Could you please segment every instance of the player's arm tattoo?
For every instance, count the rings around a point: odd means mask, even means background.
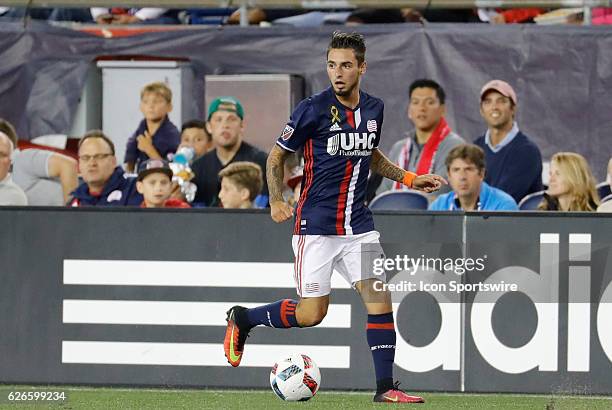
[[[372,171],[377,173],[384,177],[391,179],[391,180],[400,182],[403,181],[404,175],[406,171],[392,162],[378,149],[374,149],[372,152],[371,166],[370,167]]]
[[[266,165],[266,175],[269,193],[269,202],[278,201],[283,201],[283,195],[284,163],[286,159],[291,153],[283,149],[276,144],[269,153]]]

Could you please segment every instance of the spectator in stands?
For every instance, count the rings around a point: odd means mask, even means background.
[[[257,163],[265,173],[267,157],[266,153],[243,141],[244,123],[244,111],[240,102],[235,97],[220,97],[212,101],[209,107],[207,127],[215,145],[214,149],[192,164],[192,169],[195,174],[194,182],[197,187],[197,191],[194,202],[208,206],[219,206],[218,194],[221,188],[218,176],[220,171],[231,163],[238,161],[248,161]],[[267,185],[264,179],[263,195],[268,195]]]
[[[542,159],[540,151],[536,144],[528,137],[520,131],[515,120],[517,101],[516,93],[508,83],[500,80],[493,80],[484,85],[480,94],[480,112],[488,127],[485,135],[476,139],[475,144],[481,147],[484,151],[487,165],[485,179],[488,184],[504,191],[509,194],[518,202],[528,194],[542,190]]]
[[[180,24],[178,17],[178,11],[176,10],[161,8],[91,8],[90,11],[93,20],[99,24],[148,24],[152,25],[159,24]]]
[[[25,150],[20,150],[16,148],[13,153],[13,165],[12,176],[13,180],[26,194],[29,205],[40,206],[63,206],[70,199],[70,194],[78,185],[77,161],[72,158],[50,150],[30,148]],[[0,130],[11,139],[13,146],[17,147],[18,138],[15,130],[11,123],[0,118]]]
[[[191,120],[184,123],[181,130],[181,139],[179,147],[191,147],[194,151],[194,157],[192,161],[194,161],[198,159],[213,148],[213,143],[212,138],[206,129],[206,125],[204,121],[196,120]]]
[[[421,175],[431,173],[447,178],[447,168],[445,164],[445,159],[450,151],[455,147],[466,142],[462,138],[451,130],[444,117],[446,110],[444,89],[435,81],[428,79],[420,79],[413,82],[409,88],[408,117],[416,128],[404,138],[394,144],[389,152],[389,158],[404,169]],[[378,194],[391,189],[404,189],[404,185],[385,179],[378,190]],[[445,188],[442,193],[451,189]]]
[[[296,8],[287,9],[281,8],[275,8],[267,9],[255,7],[247,9],[247,18],[250,25],[258,25],[263,22],[271,22],[275,20],[296,16],[309,13],[307,10]],[[227,20],[227,24],[240,24],[240,9],[235,9],[231,14]]]
[[[385,9],[363,8],[352,11],[346,20],[346,25],[375,24],[400,23],[406,22],[404,15],[400,9]]]
[[[481,20],[493,24],[531,23],[533,23],[534,18],[546,12],[546,10],[541,8],[516,8],[504,9],[500,8],[496,9],[490,9],[480,8],[478,10],[478,14]]]
[[[608,25],[612,24],[612,7],[598,7],[592,9],[592,16],[591,23],[594,25]]]
[[[23,206],[27,205],[27,198],[23,190],[12,181],[9,172],[11,165],[11,158],[14,148],[13,143],[9,137],[5,133],[0,131],[0,206],[11,205]]]
[[[550,169],[549,186],[538,209],[542,210],[565,211],[595,211],[599,204],[599,198],[596,187],[596,181],[585,158],[579,154],[570,152],[560,152],[553,155],[550,165]]]
[[[3,20],[6,19],[22,19],[27,16],[28,17],[35,20],[47,20],[53,12],[54,8],[30,7],[0,7],[0,16]]]
[[[453,8],[449,9],[445,8],[434,8],[426,7],[424,8],[402,8],[401,10],[402,14],[407,22],[428,22],[473,23],[478,23],[480,20],[475,9],[471,8]]]
[[[126,169],[131,172],[138,168],[138,163],[148,159],[166,159],[169,154],[174,154],[180,142],[180,133],[176,126],[170,121],[168,115],[172,110],[172,91],[164,82],[153,82],[145,86],[141,91],[141,97],[140,110],[144,116],[137,129],[129,139],[127,143],[125,158]]]
[[[127,177],[121,167],[117,165],[114,143],[100,130],[93,130],[86,133],[80,141],[78,149],[79,161],[79,169],[84,182],[72,193],[72,198],[68,205],[73,206],[122,206],[131,205],[136,206],[140,205],[143,199],[136,189],[136,178]]]
[[[190,208],[189,204],[179,199],[171,198],[172,190],[172,182],[173,172],[167,161],[156,159],[150,159],[141,163],[136,186],[138,191],[143,197],[143,201],[140,206],[144,208],[163,208],[167,207],[178,208]]]
[[[463,144],[453,148],[445,159],[448,175],[448,181],[453,191],[440,196],[430,205],[429,209],[442,211],[453,210],[478,211],[518,211],[517,203],[511,196],[500,190],[490,186],[484,181],[485,171],[485,153],[480,147],[470,144]]]
[[[218,173],[221,180],[221,189],[219,193],[219,198],[223,207],[227,209],[234,209],[238,208],[245,209],[252,208],[254,199],[261,193],[263,185],[263,176],[261,167],[256,163],[245,161],[234,162],[223,169]]]

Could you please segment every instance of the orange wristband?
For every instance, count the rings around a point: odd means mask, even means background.
[[[408,171],[406,172],[405,173],[402,182],[405,185],[410,188],[412,188],[414,179],[417,177],[417,174]]]

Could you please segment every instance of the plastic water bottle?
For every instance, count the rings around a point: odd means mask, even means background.
[[[193,148],[189,147],[181,147],[175,154],[172,162],[178,163],[178,164],[182,165],[187,166],[194,157],[195,155],[195,151]]]

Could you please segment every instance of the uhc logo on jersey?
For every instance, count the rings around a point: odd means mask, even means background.
[[[374,143],[376,138],[376,133],[340,133],[328,138],[327,151],[329,155],[354,156],[367,156],[371,155],[371,151],[374,147]]]

